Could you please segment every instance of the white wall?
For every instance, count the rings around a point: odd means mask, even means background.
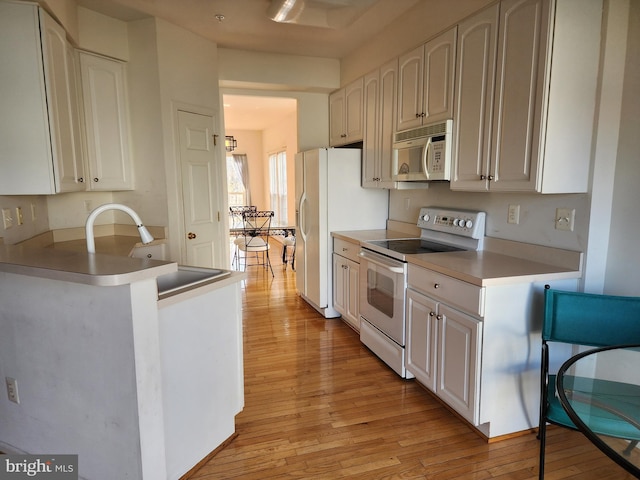
[[[630,1],[629,26],[626,57],[626,70],[623,77],[624,85],[622,104],[621,124],[616,165],[609,248],[604,286],[604,293],[640,296],[640,251],[638,247],[638,238],[640,234],[640,151],[640,115],[640,43],[640,1]]]

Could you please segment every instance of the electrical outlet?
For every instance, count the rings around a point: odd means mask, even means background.
[[[11,401],[17,404],[20,403],[18,391],[17,380],[13,378],[9,377],[5,377],[6,386],[8,398]]]
[[[16,221],[18,226],[23,225],[24,223],[24,219],[22,209],[21,207],[16,207]]]
[[[555,227],[557,230],[570,231],[574,231],[575,209],[567,208],[557,208],[556,211],[555,223]]]
[[[511,203],[508,207],[508,217],[507,222],[510,224],[519,224],[520,205],[512,205]]]
[[[13,219],[11,213],[11,209],[7,208],[3,209],[2,210],[2,214],[4,229],[8,229],[12,228],[13,224]]]

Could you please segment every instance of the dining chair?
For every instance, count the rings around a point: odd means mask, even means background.
[[[243,271],[246,271],[246,266],[262,266],[270,270],[274,277],[274,273],[271,264],[269,255],[270,247],[269,241],[271,222],[274,215],[274,211],[248,211],[243,213],[243,241],[237,244],[239,252],[244,252],[244,255],[238,255],[238,264],[242,263],[242,259],[244,259]],[[249,258],[253,258],[255,263],[247,263]]]
[[[243,227],[243,212],[253,212],[257,211],[257,207],[252,205],[249,206],[245,205],[238,205],[234,206],[229,206],[230,224],[230,229],[236,230]],[[233,240],[234,246],[234,255],[232,261],[232,266],[236,265],[238,261],[239,245],[245,242],[244,235],[240,235],[236,233]]]
[[[547,286],[545,290],[542,333],[541,383],[540,412],[538,436],[540,442],[539,471],[539,480],[544,479],[544,470],[546,439],[546,424],[548,423],[572,429],[577,429],[561,405],[556,393],[556,375],[550,373],[550,351],[553,344],[560,344],[576,346],[600,347],[636,343],[640,343],[640,297],[628,297],[563,291],[552,289]],[[636,446],[640,438],[640,432],[614,414],[610,414],[591,405],[592,414],[598,415],[598,425],[592,430],[596,433],[624,439],[631,441],[623,453],[627,456]]]

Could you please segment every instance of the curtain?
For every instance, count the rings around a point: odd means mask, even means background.
[[[245,192],[245,199],[246,205],[251,205],[251,199],[249,185],[249,175],[248,160],[246,154],[233,154],[233,164],[238,174],[241,179]]]

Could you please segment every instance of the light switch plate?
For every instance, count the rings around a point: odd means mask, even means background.
[[[5,230],[11,228],[13,225],[13,218],[11,213],[11,209],[7,208],[3,209],[2,210],[2,215],[4,228]]]
[[[508,217],[507,222],[510,224],[519,224],[520,205],[509,204],[508,209]]]

